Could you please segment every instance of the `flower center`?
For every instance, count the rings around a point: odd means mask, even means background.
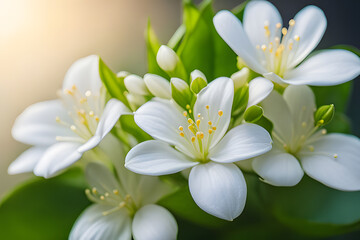
[[[103,96],[105,94],[95,95],[89,90],[84,93],[84,94],[79,91],[74,84],[71,89],[65,89],[64,91],[59,93],[64,105],[67,109],[71,120],[67,119],[61,119],[58,115],[55,119],[57,123],[69,128],[79,137],[73,137],[57,136],[56,139],[58,141],[73,141],[84,142],[91,138],[94,134],[97,128],[100,116],[104,108],[104,102],[105,100]]]
[[[281,23],[276,24],[275,32],[271,33],[269,26],[269,21],[264,21],[264,26],[265,34],[267,41],[261,45],[256,45],[256,49],[258,50],[258,56],[263,64],[269,72],[273,72],[283,78],[285,72],[291,63],[296,53],[300,40],[300,36],[296,35],[291,39],[293,29],[295,25],[295,20],[291,19],[289,22],[289,28],[282,27]]]
[[[208,105],[205,106],[205,111],[207,116],[202,116],[200,112],[196,115],[192,113],[194,112],[191,110],[189,105],[186,106],[187,111],[183,111],[183,116],[187,119],[188,125],[186,130],[183,126],[179,126],[178,131],[179,129],[179,135],[184,138],[192,145],[193,149],[197,156],[199,162],[208,162],[207,156],[209,152],[209,148],[214,135],[220,120],[223,114],[223,110],[218,110],[216,119],[211,119],[210,114],[210,106]]]
[[[121,191],[118,189],[114,189],[110,192],[100,193],[98,191],[94,186],[91,190],[86,188],[85,192],[88,198],[92,201],[101,204],[110,206],[114,207],[104,212],[103,213],[104,216],[115,212],[123,208],[127,210],[130,216],[134,215],[137,209],[137,207],[134,200],[131,196],[130,194],[126,194]]]

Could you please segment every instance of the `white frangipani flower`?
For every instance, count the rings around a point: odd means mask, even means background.
[[[246,6],[242,24],[237,17],[225,10],[218,12],[214,18],[214,24],[217,31],[222,38],[227,43],[249,68],[269,79],[280,84],[305,85],[303,84],[312,85],[326,86],[339,84],[353,79],[360,74],[360,61],[359,57],[349,51],[337,49],[331,50],[324,50],[314,55],[303,61],[309,54],[319,43],[326,29],[327,21],[323,11],[317,7],[313,6],[308,6],[301,10],[294,18],[290,20],[288,28],[283,28],[282,19],[278,11],[270,2],[264,1],[251,1]]]
[[[97,163],[90,163],[86,169],[86,177],[89,183],[92,188],[86,190],[87,197],[95,203],[87,208],[80,216],[75,223],[69,237],[70,240],[79,240],[86,239],[99,240],[103,239],[112,240],[131,240],[133,235],[134,240],[175,240],[177,235],[178,227],[175,219],[169,211],[162,207],[155,204],[159,199],[169,192],[169,188],[156,177],[143,176],[135,174],[123,168],[116,167],[120,182],[107,167]]]
[[[26,144],[34,145],[21,155],[10,165],[8,170],[9,174],[14,174],[33,171],[36,175],[48,178],[71,165],[81,158],[82,154],[98,145],[101,141],[110,131],[119,119],[120,115],[129,111],[123,103],[115,99],[111,99],[106,104],[106,92],[102,84],[99,74],[99,57],[94,55],[76,61],[70,68],[65,77],[62,89],[59,93],[60,99],[41,102],[29,106],[16,120],[12,130],[12,134],[15,139]]]
[[[258,173],[267,183],[278,186],[292,186],[297,184],[303,176],[304,172],[314,179],[330,187],[341,190],[348,191],[355,191],[360,190],[360,142],[359,138],[349,135],[337,133],[326,134],[326,129],[319,130],[314,121],[315,101],[314,95],[310,88],[306,86],[290,86],[285,89],[283,96],[274,91],[267,99],[262,102],[264,110],[264,115],[270,119],[274,124],[274,128],[272,134],[274,142],[273,149],[268,153],[254,159],[252,164],[254,171]]]
[[[244,124],[236,127],[227,132],[230,121],[234,90],[233,81],[228,78],[218,78],[200,91],[193,108],[187,105],[187,110],[182,113],[174,102],[158,99],[148,102],[138,109],[134,116],[135,121],[139,127],[156,139],[140,143],[131,150],[126,157],[125,166],[129,169],[137,173],[156,176],[174,173],[190,168],[189,182],[190,192],[197,205],[205,211],[222,219],[231,220],[239,216],[244,207],[246,198],[246,184],[243,175],[234,162],[257,156],[271,150],[271,138],[267,131],[258,125],[250,124]]]

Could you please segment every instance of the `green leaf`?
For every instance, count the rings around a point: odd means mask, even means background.
[[[235,90],[234,95],[233,103],[232,108],[232,116],[235,117],[240,115],[243,114],[246,109],[248,101],[249,95],[249,90],[248,92],[249,86],[250,85],[246,84],[245,85]]]
[[[346,133],[350,134],[351,132],[351,122],[349,118],[343,113],[339,112],[335,112],[334,116],[332,120],[325,128],[326,128],[328,132]]]
[[[70,231],[74,222],[80,214],[90,203],[87,199],[84,193],[85,185],[80,171],[72,170],[62,175],[48,180],[40,178],[33,179],[19,186],[5,197],[0,204],[0,214],[1,236],[2,239],[30,240],[67,239]]]
[[[245,1],[239,5],[237,6],[233,9],[232,10],[231,12],[238,18],[242,21],[243,20],[243,16],[245,8],[248,2],[250,2],[250,0],[247,0]]]
[[[209,227],[216,228],[221,226],[227,223],[227,221],[217,218],[208,214],[199,208],[193,200],[190,193],[188,186],[184,186],[174,193],[160,200],[158,203],[168,209],[176,215],[191,222],[204,226]]]
[[[133,136],[135,137],[138,142],[141,142],[152,139],[150,135],[149,135],[140,128],[137,125],[134,120],[134,116],[132,115],[124,115],[120,117],[120,123],[123,130],[129,133]]]
[[[99,71],[100,77],[107,90],[111,97],[115,98],[123,102],[126,106],[130,108],[130,106],[125,96],[124,95],[124,91],[125,93],[126,89],[123,82],[123,78],[118,78],[115,73],[112,72],[109,67],[105,64],[101,58],[100,57],[99,66]]]
[[[167,79],[168,79],[168,75],[159,67],[156,60],[156,56],[159,49],[161,45],[154,31],[151,26],[150,20],[149,19],[146,34],[147,57],[148,65],[148,73],[151,73],[159,75]]]
[[[345,192],[336,190],[328,187],[306,176],[297,186],[291,188],[285,187],[276,187],[263,183],[259,183],[259,192],[265,206],[277,219],[285,225],[298,232],[303,234],[315,236],[330,236],[356,230],[360,228],[360,191],[354,192]]]

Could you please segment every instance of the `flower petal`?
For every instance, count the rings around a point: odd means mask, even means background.
[[[192,144],[190,144],[185,137],[181,137],[178,129],[181,125],[186,131],[186,126],[188,126],[187,118],[183,116],[181,112],[170,101],[159,99],[153,99],[142,106],[136,111],[134,115],[134,119],[137,125],[142,129],[153,137],[153,138],[161,140],[176,146],[188,155],[193,156],[195,155]]]
[[[267,97],[271,92],[273,90],[274,84],[270,81],[266,79],[261,77],[258,77],[254,79],[249,83],[249,96],[247,108],[248,108],[259,103]]]
[[[334,49],[330,50],[325,50],[318,53],[312,56],[307,59],[296,68],[285,73],[283,81],[289,84],[298,85],[328,86],[336,85],[352,80],[360,74],[360,58],[355,54],[349,51],[340,49]]]
[[[107,211],[111,207],[103,205],[97,204],[93,204],[84,211],[76,221],[71,231],[69,238],[71,240],[100,240],[104,239],[111,240],[131,240],[131,218],[127,214],[125,210],[120,210],[113,213],[107,215],[103,215],[103,212]]]
[[[213,20],[216,29],[218,33],[221,37],[232,49],[246,64],[250,68],[260,74],[266,73],[267,71],[261,64],[258,59],[255,47],[250,41],[244,30],[242,25],[239,19],[229,11],[223,10],[216,14]]]
[[[139,240],[175,240],[177,237],[178,228],[176,220],[173,216],[169,211],[162,207],[157,205],[151,204],[152,205],[147,205],[138,210],[135,215],[133,220],[132,229],[134,239]]]
[[[165,143],[160,141],[154,140],[150,140],[145,142],[140,143],[130,150],[126,157],[125,162],[125,167],[134,172],[140,174],[157,176],[162,175],[175,173],[190,167],[194,166],[199,163],[190,161],[187,157]]]
[[[195,202],[201,209],[210,214],[223,219],[231,221],[240,215],[245,205],[247,191],[245,180],[241,171],[233,164],[220,164],[212,162],[208,162],[208,163],[195,166],[190,172],[189,181],[189,186],[191,194]]]
[[[238,161],[247,159],[258,156],[271,150],[272,146],[271,144],[272,140],[268,132],[263,128],[255,124],[245,123],[234,128],[230,130],[218,144],[211,150],[209,154],[209,158],[214,161],[222,163],[226,163]]]
[[[200,114],[204,120],[199,124],[200,129],[205,135],[204,139],[207,139],[208,131],[209,127],[208,122],[211,121],[216,126],[216,130],[212,134],[212,138],[211,143],[209,147],[210,149],[217,144],[224,135],[228,128],[230,122],[232,105],[234,92],[234,86],[233,82],[230,78],[222,77],[214,80],[208,86],[204,88],[199,92],[198,97],[195,103],[194,108],[194,115]],[[222,110],[222,116],[219,116],[219,111]],[[209,109],[206,109],[208,105]]]
[[[8,174],[16,174],[28,172],[32,172],[46,150],[48,148],[44,147],[33,147],[23,152],[16,160],[11,163],[8,169]]]
[[[289,36],[292,40],[295,36],[300,36],[299,44],[296,50],[296,53],[289,62],[288,68],[294,67],[300,63],[319,43],[326,29],[327,23],[326,17],[321,9],[315,6],[311,5],[304,8],[296,14],[294,18],[295,24]]]
[[[171,99],[171,90],[169,81],[162,77],[157,75],[148,73],[144,75],[144,81],[147,87],[152,94],[157,97],[167,99]]]
[[[79,143],[65,142],[59,142],[49,147],[44,153],[42,157],[39,161],[34,170],[35,175],[44,177],[49,178],[55,175],[64,169],[70,166],[74,163],[81,158],[82,154],[79,152],[77,150],[80,145]]]
[[[280,37],[280,31],[277,30],[276,25],[278,23],[282,24],[282,19],[280,14],[274,5],[269,2],[265,1],[252,1],[247,4],[244,12],[243,21],[244,29],[251,42],[253,46],[267,44],[270,36],[270,40],[276,37],[274,36]],[[266,32],[264,28],[266,22],[269,27],[270,35],[269,37],[265,34]]]
[[[56,119],[59,117],[62,121],[70,123],[73,121],[69,117],[66,110],[62,105],[61,101],[57,100],[51,100],[34,104],[25,109],[17,118],[12,129],[12,136],[17,140],[24,143],[32,145],[48,146],[57,142],[56,140],[56,136],[63,136],[76,137],[77,135],[68,128],[61,124],[57,123]]]
[[[300,152],[299,156],[304,170],[309,176],[322,183],[328,186],[339,190],[348,191],[356,191],[360,190],[360,158],[359,160],[360,152],[360,141],[357,137],[349,135],[334,133],[319,138],[316,142],[311,143],[313,152],[309,151],[306,147]]]
[[[98,145],[103,138],[108,134],[117,122],[121,115],[126,114],[130,114],[131,112],[122,102],[116,99],[110,99],[107,103],[101,117],[95,133],[93,137],[90,139],[77,150],[80,152],[84,152],[89,150],[93,148]]]
[[[252,166],[254,170],[265,182],[275,186],[293,186],[300,182],[304,174],[304,173],[297,159],[292,155],[288,153],[277,151],[275,150],[254,159],[252,163]]]
[[[75,85],[78,90],[83,94],[89,90],[97,95],[99,95],[102,84],[99,73],[99,62],[100,58],[96,55],[90,55],[90,56],[82,58],[78,60],[74,63],[72,65],[67,72],[63,84],[63,90],[70,89]]]

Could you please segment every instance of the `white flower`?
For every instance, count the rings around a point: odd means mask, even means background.
[[[350,135],[335,133],[326,134],[326,129],[318,130],[314,123],[315,100],[314,95],[309,87],[305,86],[290,86],[285,89],[283,97],[275,91],[266,99],[262,103],[264,110],[264,115],[270,119],[274,124],[274,128],[272,134],[274,142],[274,148],[268,153],[254,159],[252,164],[254,169],[264,180],[270,184],[278,186],[292,186],[297,184],[301,179],[305,171],[309,176],[322,183],[330,187],[341,190],[350,191],[360,190],[360,142],[359,138]]]
[[[156,139],[141,143],[133,148],[126,157],[125,166],[129,169],[137,173],[149,175],[163,175],[178,172],[191,167],[189,178],[189,185],[191,194],[197,205],[205,211],[222,219],[231,220],[239,216],[244,207],[246,198],[246,184],[242,173],[233,162],[250,158],[265,153],[271,149],[271,139],[267,131],[258,125],[250,124],[244,124],[236,127],[227,132],[230,121],[234,90],[233,81],[228,78],[218,78],[200,91],[193,108],[188,106],[186,111],[181,113],[178,106],[171,102],[159,99],[150,101],[138,109],[134,116],[136,123],[146,132]]]
[[[16,120],[12,130],[12,134],[15,139],[26,144],[35,145],[17,158],[9,167],[8,172],[11,174],[34,171],[36,175],[48,178],[71,165],[81,158],[82,154],[98,145],[101,141],[110,131],[118,120],[120,115],[128,111],[123,103],[115,99],[111,99],[106,104],[106,92],[102,84],[99,74],[99,56],[89,56],[75,62],[68,71],[65,77],[62,89],[59,94],[61,99],[41,102],[29,106]]]
[[[319,43],[325,31],[327,23],[326,18],[322,10],[314,6],[308,6],[301,10],[294,18],[290,20],[288,29],[282,27],[282,19],[276,8],[270,3],[266,1],[253,1],[248,3],[245,9],[243,20],[243,24],[229,11],[220,11],[214,18],[214,24],[217,31],[224,40],[246,64],[250,68],[256,72],[273,81],[282,84],[286,83],[296,85],[319,85],[323,86],[339,84],[351,80],[360,74],[360,59],[354,54],[345,50],[324,50],[314,55],[303,61],[308,55]]]
[[[96,203],[84,210],[84,211],[76,221],[71,231],[69,238],[71,240],[88,240],[86,239],[99,240],[103,239],[112,240],[131,240],[133,235],[135,240],[169,240],[176,239],[178,229],[176,221],[170,212],[161,206],[153,204],[167,193],[169,193],[169,189],[156,177],[143,176],[132,173],[122,167],[123,169],[116,168],[120,181],[118,181],[110,170],[101,164],[95,163],[89,163],[86,169],[86,177],[92,189],[87,189],[86,193],[89,199]]]

